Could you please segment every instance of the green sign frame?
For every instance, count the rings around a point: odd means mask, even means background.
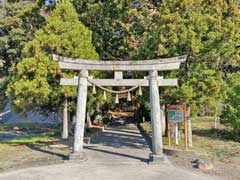
[[[175,123],[183,123],[184,121],[184,112],[181,110],[176,110],[170,109],[166,112],[168,112],[168,118],[170,122]]]

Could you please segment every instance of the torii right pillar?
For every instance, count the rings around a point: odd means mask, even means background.
[[[158,80],[158,74],[157,70],[153,70],[149,72],[149,77],[150,95],[151,113],[152,133],[152,152],[150,155],[150,163],[163,163],[167,162],[167,158],[163,153],[162,134],[161,122],[160,105],[159,91]]]

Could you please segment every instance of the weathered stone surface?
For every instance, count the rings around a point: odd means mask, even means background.
[[[54,60],[55,60],[59,61],[59,65],[61,69],[81,70],[86,69],[84,70],[89,70],[110,71],[140,71],[155,70],[162,71],[178,69],[180,65],[180,63],[186,61],[187,56],[186,55],[177,57],[162,59],[154,60],[134,61],[95,61],[89,60],[75,59],[53,55]]]
[[[150,71],[149,74],[150,80],[149,78],[150,91],[150,95],[151,113],[152,133],[152,150],[153,154],[157,155],[163,155],[162,135],[161,120],[160,111],[159,90],[157,82],[158,72],[156,71]]]
[[[192,162],[194,165],[194,167],[198,168],[205,171],[207,170],[211,170],[215,168],[214,167],[212,163],[208,160],[196,159],[197,160],[193,160]]]
[[[123,86],[128,87],[137,86],[141,85],[142,87],[145,86],[149,86],[149,82],[148,79],[91,79],[91,82],[88,82],[88,86],[92,86],[92,83],[97,84],[103,86],[116,86],[121,87]],[[177,86],[178,84],[178,83],[177,79],[158,79],[158,86],[162,87],[167,86]],[[78,79],[76,78],[69,79],[65,78],[61,78],[60,83],[60,85],[67,86],[77,86],[78,84]]]
[[[72,161],[82,162],[87,161],[87,157],[85,153],[86,152],[81,152],[77,153],[71,153],[69,156],[69,160]]]
[[[85,122],[86,112],[87,94],[87,81],[88,71],[84,70],[83,69],[80,73],[78,78],[79,78],[77,102],[76,117],[75,128],[74,135],[73,152],[81,155],[81,154],[83,150],[83,142],[84,136]]]
[[[158,155],[151,153],[149,157],[149,164],[156,164],[169,163],[168,159],[166,155]]]

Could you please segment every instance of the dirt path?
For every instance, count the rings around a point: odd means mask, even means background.
[[[55,165],[31,168],[3,173],[0,174],[0,180],[6,179],[7,180],[29,180],[27,179],[36,180],[66,179],[91,180],[95,179],[102,180],[129,180],[133,179],[144,180],[157,180],[161,179],[178,180],[199,180],[220,179],[215,177],[192,172],[176,167],[171,164],[149,165],[147,161],[150,151],[145,141],[134,124],[127,124],[125,125],[113,126],[93,137],[91,144],[85,146],[85,151],[89,160],[82,163],[75,163],[67,161],[66,163]]]

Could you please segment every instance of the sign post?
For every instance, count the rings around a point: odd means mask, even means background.
[[[168,112],[166,110],[166,114],[165,117],[167,121],[166,120],[167,124],[167,130],[168,142],[169,147],[171,144],[171,132],[170,131],[171,127],[168,116]]]
[[[186,103],[183,104],[184,118],[184,134],[185,148],[186,152],[188,149],[188,135],[187,120],[187,108]]]
[[[173,127],[177,128],[175,130],[175,134],[176,144],[178,144],[178,133],[177,135],[178,127],[178,123],[183,123],[184,125],[184,149],[187,150],[188,150],[188,131],[187,114],[187,107],[185,102],[183,105],[171,105],[167,107],[167,113],[168,131],[168,145],[171,145],[170,129],[171,123],[176,125]]]
[[[178,145],[179,144],[178,137],[178,123],[175,123],[175,127],[174,125],[175,131],[174,129],[175,135],[174,134],[175,139],[175,144]]]

